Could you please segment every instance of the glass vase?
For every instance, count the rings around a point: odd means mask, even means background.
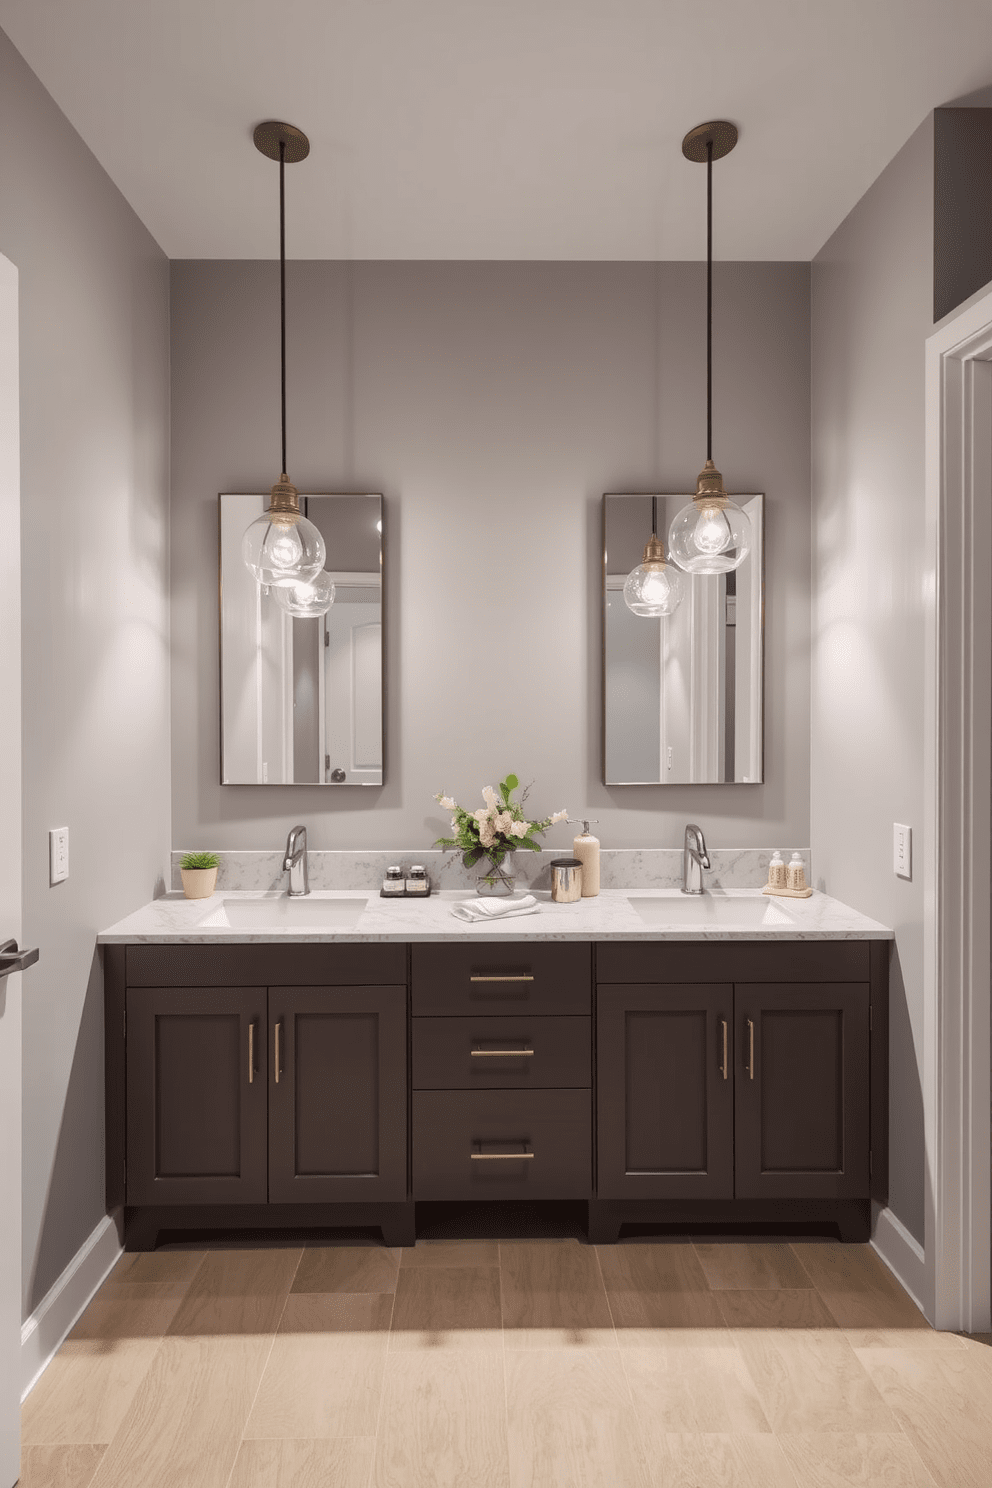
[[[512,853],[507,853],[498,859],[489,857],[487,869],[478,880],[477,891],[479,895],[493,897],[507,897],[513,895],[515,878]]]

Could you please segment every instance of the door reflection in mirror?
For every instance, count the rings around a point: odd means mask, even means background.
[[[220,496],[220,615],[221,781],[226,784],[380,785],[383,779],[382,608],[382,498],[378,495],[313,495],[300,498],[303,512],[322,531],[327,551],[327,570],[335,584],[335,601],[323,617],[300,619],[286,615],[269,592],[259,588],[241,560],[241,540],[247,524],[265,509],[266,495],[225,493]]]
[[[686,596],[674,613],[660,618],[634,615],[624,602],[623,587],[628,574],[641,562],[645,543],[652,533],[652,502],[657,499],[659,535],[665,542],[672,519],[691,497],[606,494],[603,505],[604,564],[603,783],[608,784],[758,783],[763,779],[763,496],[735,497],[751,519],[754,546],[737,571],[713,576],[682,574]]]

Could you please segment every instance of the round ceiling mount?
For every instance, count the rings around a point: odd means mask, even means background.
[[[697,126],[687,133],[682,142],[682,152],[688,160],[698,163],[706,163],[708,157],[707,146],[712,141],[712,159],[717,160],[730,153],[736,145],[738,138],[738,131],[735,125],[727,121],[711,121]]]
[[[285,144],[285,163],[295,163],[301,161],[307,157],[310,151],[310,144],[306,135],[296,127],[284,122],[269,120],[258,124],[253,133],[253,140],[257,149],[269,158],[280,161],[280,144]]]

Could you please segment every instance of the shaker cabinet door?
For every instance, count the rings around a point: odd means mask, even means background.
[[[598,1198],[602,1199],[730,1198],[733,1194],[733,988],[729,985],[626,985],[599,985],[597,1008],[598,1135]]]
[[[407,999],[405,986],[366,986],[358,987],[282,987],[269,989],[269,1201],[279,1203],[352,1201],[405,1201],[407,1194]]]
[[[126,1204],[135,1205],[244,1203],[265,1202],[267,1097],[265,1069],[266,992],[264,988],[130,988],[126,993],[127,1080]]]
[[[861,984],[736,985],[736,1196],[744,1198],[858,1198],[869,1193],[869,987]]]

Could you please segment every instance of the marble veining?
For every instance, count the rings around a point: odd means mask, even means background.
[[[389,865],[423,863],[434,887],[449,890],[474,889],[481,868],[465,869],[460,854],[431,849],[398,849],[369,851],[310,850],[309,873],[311,889],[336,891],[356,889],[378,890]],[[682,878],[682,849],[603,849],[601,853],[601,889],[678,889]],[[217,887],[222,892],[284,890],[287,883],[282,851],[221,851]],[[767,880],[768,864],[774,849],[709,849],[712,867],[705,875],[706,888],[715,891],[743,891],[760,888]],[[519,889],[550,890],[550,861],[570,855],[569,844],[536,852],[515,853],[514,869]],[[780,848],[787,859],[796,849],[805,862],[807,881],[812,882],[809,848]],[[181,851],[172,853],[172,889],[182,889],[179,866]]]
[[[892,939],[892,930],[818,891],[806,900],[775,900],[783,912],[783,923],[752,925],[646,925],[629,900],[649,893],[643,889],[607,889],[597,897],[570,904],[552,904],[548,890],[532,889],[541,904],[537,915],[470,925],[452,915],[450,905],[475,893],[471,890],[447,889],[434,893],[427,901],[379,899],[378,893],[351,889],[334,893],[332,897],[367,901],[355,925],[345,927],[285,924],[240,930],[203,924],[216,915],[225,898],[265,902],[265,893],[221,890],[208,900],[188,901],[174,893],[152,902],[99,935],[104,944],[141,943],[253,943],[285,940],[304,943],[367,942],[564,940],[568,941],[642,940],[655,941],[855,940]],[[744,895],[719,895],[728,900],[760,897],[760,889]],[[325,889],[310,896],[314,903],[333,892]],[[270,892],[273,900],[284,896]]]

